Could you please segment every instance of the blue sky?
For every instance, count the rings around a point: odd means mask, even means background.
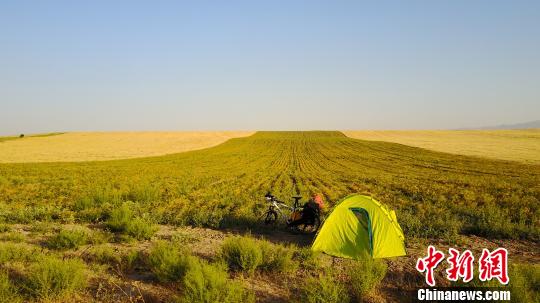
[[[0,1],[0,134],[58,131],[102,130],[305,129],[437,129],[471,127],[540,119],[540,2],[500,1],[291,1]]]

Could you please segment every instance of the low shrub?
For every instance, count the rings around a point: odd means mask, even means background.
[[[108,217],[108,212],[106,208],[104,207],[90,207],[92,208],[87,208],[76,212],[76,218],[79,222],[83,222],[94,223],[101,222],[107,219]]]
[[[128,271],[132,270],[135,266],[141,259],[140,252],[134,249],[126,251],[120,251],[116,249],[109,245],[102,245],[100,246],[92,247],[88,252],[85,259],[92,262],[109,265],[114,268],[118,268],[123,271]]]
[[[298,260],[300,262],[300,266],[305,269],[310,270],[316,270],[320,268],[321,267],[320,260],[320,253],[318,252],[313,251],[310,247],[304,247],[296,250],[294,254],[294,259]]]
[[[347,263],[347,273],[353,295],[359,299],[363,298],[374,291],[385,277],[387,269],[387,264],[381,260],[375,260],[368,256],[356,261],[351,261]]]
[[[116,232],[124,232],[132,219],[133,219],[134,215],[131,209],[127,203],[123,203],[120,207],[113,210],[112,211],[109,218],[106,223],[106,225],[111,231]]]
[[[10,225],[4,224],[0,224],[0,233],[3,233],[11,231],[11,229]]]
[[[136,202],[142,204],[148,204],[153,202],[157,202],[161,200],[161,191],[160,188],[162,187],[157,184],[145,183],[143,182],[142,184],[138,184],[131,187],[128,192],[123,195],[123,198],[128,201]]]
[[[110,184],[104,186],[102,185],[94,184],[91,186],[89,186],[89,192],[82,196],[73,203],[72,209],[78,212],[87,210],[92,208],[97,209],[103,208],[104,204],[110,204],[117,205],[121,203],[121,191],[115,188]]]
[[[141,218],[136,218],[131,220],[127,226],[125,230],[128,235],[138,240],[145,240],[149,239],[154,235],[157,230],[156,226],[145,220]]]
[[[10,261],[30,261],[35,259],[37,255],[37,249],[30,245],[23,243],[3,243],[0,246],[0,264],[4,264]]]
[[[207,207],[205,208],[199,207],[188,209],[182,218],[178,218],[182,223],[196,227],[223,228],[222,223],[224,219],[225,211],[222,209],[215,207],[211,208]]]
[[[133,212],[130,207],[128,203],[124,203],[122,206],[112,211],[110,216],[106,223],[106,225],[111,231],[116,232],[122,232],[138,240],[143,240],[150,239],[154,235],[157,230],[157,228],[149,221],[139,217],[135,217]]]
[[[259,266],[260,269],[265,271],[272,272],[292,272],[298,268],[298,262],[293,259],[295,248],[293,247],[288,247],[281,245],[277,245],[270,243],[266,241],[261,241],[260,246],[262,254],[262,260]]]
[[[76,213],[73,211],[68,209],[60,208],[55,208],[51,214],[51,220],[58,222],[62,224],[72,224],[75,222],[76,218]]]
[[[194,259],[195,261],[188,267],[183,279],[183,283],[184,295],[181,302],[198,303],[211,303],[215,302],[232,303],[248,303],[255,302],[255,297],[253,293],[245,289],[239,282],[230,280],[224,265],[217,264],[213,265],[199,259]]]
[[[113,239],[114,235],[108,231],[98,230],[93,230],[89,235],[88,242],[92,244],[102,244],[111,242]]]
[[[82,229],[65,229],[48,239],[47,246],[53,249],[74,249],[79,247],[79,246],[87,244],[89,239],[88,232]]]
[[[210,264],[192,255],[188,252],[177,246],[171,243],[162,241],[156,243],[148,255],[148,262],[149,266],[160,282],[181,282],[183,289],[183,297],[178,301],[183,302],[223,302],[227,303],[246,302],[254,302],[254,295],[243,288],[240,283],[229,280],[225,264]]]
[[[470,211],[472,217],[473,225],[470,229],[470,232],[477,235],[492,238],[516,238],[517,236],[515,228],[517,226],[511,220],[511,216],[509,211],[494,204],[495,203],[485,204],[484,206]]]
[[[75,201],[72,207],[72,209],[78,212],[81,211],[91,208],[95,206],[94,199],[93,201],[92,197],[87,196],[83,196]]]
[[[148,256],[148,265],[159,281],[164,282],[173,282],[182,280],[189,266],[194,262],[195,257],[191,256],[189,253],[170,243],[164,242],[157,242],[151,250]]]
[[[39,261],[30,267],[26,279],[26,287],[32,296],[37,298],[46,300],[50,299],[59,298],[73,293],[86,287],[85,267],[84,263],[78,259],[71,259],[63,260],[53,257],[42,257]]]
[[[509,284],[511,291],[512,301],[519,302],[540,302],[540,265],[536,264],[514,264],[509,268],[510,280]]]
[[[31,224],[37,221],[52,221],[53,215],[60,211],[56,206],[46,205],[39,205],[41,206],[36,206],[20,208],[11,209],[11,210],[3,214],[7,223],[20,224]]]
[[[88,253],[86,255],[86,260],[88,260],[102,264],[109,264],[111,265],[120,264],[121,260],[121,256],[119,252],[109,245],[99,245],[101,246],[96,246],[89,249]]]
[[[308,277],[300,291],[301,302],[314,303],[345,303],[350,301],[350,298],[343,284],[332,275],[322,275],[318,277]]]
[[[540,302],[540,265],[536,264],[509,264],[508,268],[509,278],[509,283],[505,286],[500,284],[500,282],[496,278],[486,281],[480,281],[479,276],[478,268],[474,268],[474,278],[470,282],[466,283],[461,280],[455,283],[457,287],[472,288],[497,288],[503,291],[510,291],[512,302]]]
[[[400,226],[403,228],[404,234],[410,237],[429,238],[443,239],[453,244],[457,239],[463,224],[456,215],[442,211],[441,209],[436,209],[431,206],[424,209],[401,210],[398,215]],[[423,217],[427,217],[431,218],[428,225],[422,219]]]
[[[4,241],[8,241],[18,243],[24,242],[26,237],[25,236],[25,235],[20,232],[12,231],[14,232],[3,233],[5,234],[0,235],[0,239]]]
[[[52,223],[48,222],[42,222],[38,221],[31,224],[30,228],[30,232],[33,234],[39,234],[37,235],[44,234],[49,232],[53,229],[54,225]]]
[[[262,251],[257,240],[249,237],[240,237],[237,236],[229,238],[224,241],[221,247],[221,256],[231,270],[242,271],[252,274],[262,262]]]
[[[142,261],[142,255],[139,251],[135,250],[131,250],[124,252],[121,256],[120,269],[124,270],[125,271],[129,271],[134,269],[134,267]]]
[[[13,303],[22,302],[22,298],[18,295],[17,289],[9,279],[9,278],[6,272],[0,271],[0,302],[8,302]]]

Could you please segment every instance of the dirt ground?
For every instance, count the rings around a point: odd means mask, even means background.
[[[433,245],[438,249],[446,253],[451,246],[461,251],[468,249],[472,250],[475,256],[479,256],[483,248],[492,249],[503,247],[509,251],[509,262],[535,264],[540,263],[540,244],[531,242],[514,240],[491,240],[474,236],[463,236],[458,240],[458,244],[450,245],[441,241],[421,239],[408,239],[407,256],[387,260],[388,270],[380,288],[372,297],[373,302],[403,302],[405,297],[410,296],[411,292],[424,283],[424,276],[416,271],[415,266],[417,259],[425,256],[428,245]],[[250,235],[257,238],[262,238],[274,243],[293,244],[302,247],[309,247],[314,236],[293,234],[285,230],[218,230],[203,228],[163,226],[162,225],[153,240],[129,243],[109,243],[119,252],[135,249],[144,253],[149,251],[153,241],[180,239],[195,255],[208,260],[215,260],[222,242],[228,237],[235,235]],[[90,298],[97,302],[109,302],[113,300],[117,302],[169,302],[179,290],[174,284],[168,285],[157,282],[152,274],[143,268],[136,268],[126,272],[119,268],[100,269],[92,268],[94,272],[86,296],[73,300],[83,302]],[[234,278],[241,281],[248,288],[254,291],[258,302],[289,302],[296,291],[292,285],[298,285],[306,277],[300,268],[297,273],[274,275],[259,273],[249,276],[235,274]],[[25,225],[14,225],[13,230],[24,235],[26,244],[41,245],[46,236],[31,232],[32,227]],[[327,266],[339,268],[343,260],[323,255],[321,262]],[[74,251],[66,252],[66,256],[70,255],[84,257],[91,245],[85,245]],[[443,277],[443,271],[439,270],[436,281],[438,286],[448,286],[448,282]]]

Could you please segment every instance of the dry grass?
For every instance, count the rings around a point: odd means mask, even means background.
[[[451,131],[440,130],[426,131],[343,131],[348,137],[367,140],[392,142],[444,152],[457,154],[478,156],[497,159],[517,161],[532,164],[540,164],[540,129],[530,129],[526,130],[459,130]]]
[[[28,137],[0,142],[0,162],[6,163],[25,162],[65,162],[120,159],[156,156],[212,147],[224,142],[230,138],[248,136],[254,132],[242,131],[220,131],[218,132],[75,132],[43,137]]]

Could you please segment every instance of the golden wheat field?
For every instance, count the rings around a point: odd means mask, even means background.
[[[76,132],[45,136],[29,136],[0,142],[0,162],[5,163],[32,162],[67,162],[120,159],[156,156],[206,148],[214,146],[224,142],[231,138],[248,136],[254,133],[249,131],[178,131],[174,132]]]
[[[540,129],[527,129],[525,130],[428,130],[394,131],[367,130],[363,131],[343,131],[345,135],[352,138],[377,141],[384,141],[419,147],[442,152],[507,160],[517,161],[532,164],[540,164]]]

